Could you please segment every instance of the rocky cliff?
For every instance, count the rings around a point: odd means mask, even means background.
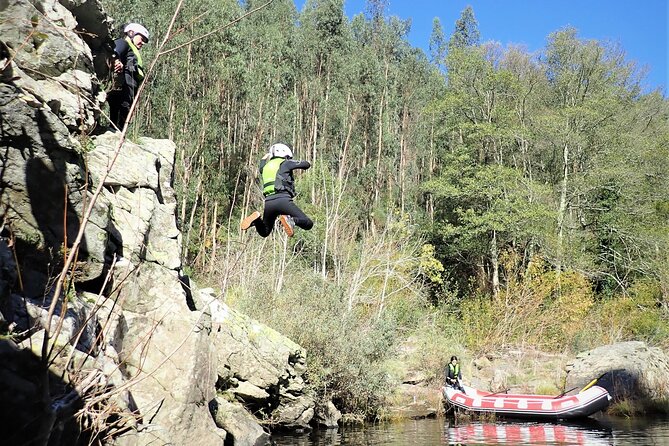
[[[172,184],[176,146],[171,141],[146,138],[122,142],[120,133],[104,132],[101,112],[105,97],[100,80],[106,77],[111,44],[110,20],[96,0],[9,0],[0,2],[0,202],[2,206],[0,256],[0,419],[4,440],[12,444],[85,444],[91,437],[119,445],[166,444],[223,444],[225,437],[237,444],[262,444],[268,441],[268,426],[303,429],[313,420],[314,400],[305,384],[305,350],[278,333],[229,308],[211,289],[200,289],[181,272],[181,236],[175,217],[176,199]],[[74,266],[64,275],[63,292],[54,294],[65,256],[83,226],[83,235]]]

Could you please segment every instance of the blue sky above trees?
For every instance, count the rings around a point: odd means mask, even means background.
[[[413,20],[409,37],[410,44],[427,50],[434,17],[439,17],[445,34],[450,35],[461,12],[468,4],[472,6],[478,23],[482,41],[496,41],[506,46],[510,44],[523,45],[530,53],[545,48],[548,34],[568,26],[576,27],[580,38],[614,42],[620,44],[627,54],[627,59],[636,61],[640,67],[646,67],[648,71],[643,84],[645,92],[659,88],[667,97],[668,73],[668,27],[669,3],[665,0],[645,0],[634,2],[627,0],[506,0],[502,2],[495,0],[419,0],[415,1],[401,0],[388,0],[387,14]],[[367,0],[345,0],[346,14],[351,17],[366,10]],[[295,0],[299,10],[306,0]]]

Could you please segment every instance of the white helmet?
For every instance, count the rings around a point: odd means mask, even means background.
[[[270,146],[269,153],[274,157],[292,158],[293,154],[292,150],[286,145],[281,143],[277,143]]]
[[[124,27],[124,33],[126,34],[130,32],[131,31],[135,33],[135,34],[139,34],[145,37],[147,42],[148,42],[149,38],[149,33],[147,29],[143,26],[141,24],[135,23],[130,23]]]

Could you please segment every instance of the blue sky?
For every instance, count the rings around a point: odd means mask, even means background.
[[[471,5],[478,23],[482,41],[497,41],[504,45],[517,44],[525,46],[528,51],[533,52],[543,49],[550,33],[568,26],[576,27],[581,38],[617,42],[627,52],[627,59],[636,61],[639,66],[644,66],[649,70],[643,84],[645,92],[660,88],[666,97],[669,82],[668,63],[668,34],[669,0],[437,0],[388,0],[388,14],[412,20],[411,32],[408,37],[411,44],[427,51],[434,16],[438,17],[447,36],[452,33],[455,21],[459,18],[461,12],[467,5]],[[349,17],[365,11],[367,0],[345,0],[345,10]],[[298,9],[302,8],[305,0],[295,0]]]

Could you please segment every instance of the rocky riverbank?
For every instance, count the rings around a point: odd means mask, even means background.
[[[474,387],[494,392],[520,393],[557,395],[565,391],[576,392],[596,378],[596,384],[607,389],[612,397],[611,407],[615,414],[617,404],[631,404],[632,410],[624,414],[629,415],[658,412],[669,413],[669,355],[661,349],[638,341],[630,341],[603,346],[577,354],[541,352],[531,348],[511,348],[483,355],[470,355],[466,353],[460,355],[464,382]],[[442,414],[442,403],[440,393],[443,377],[429,380],[423,371],[406,369],[401,375],[401,384],[397,386],[394,398],[395,402],[388,412],[389,418],[422,418],[436,416]]]

